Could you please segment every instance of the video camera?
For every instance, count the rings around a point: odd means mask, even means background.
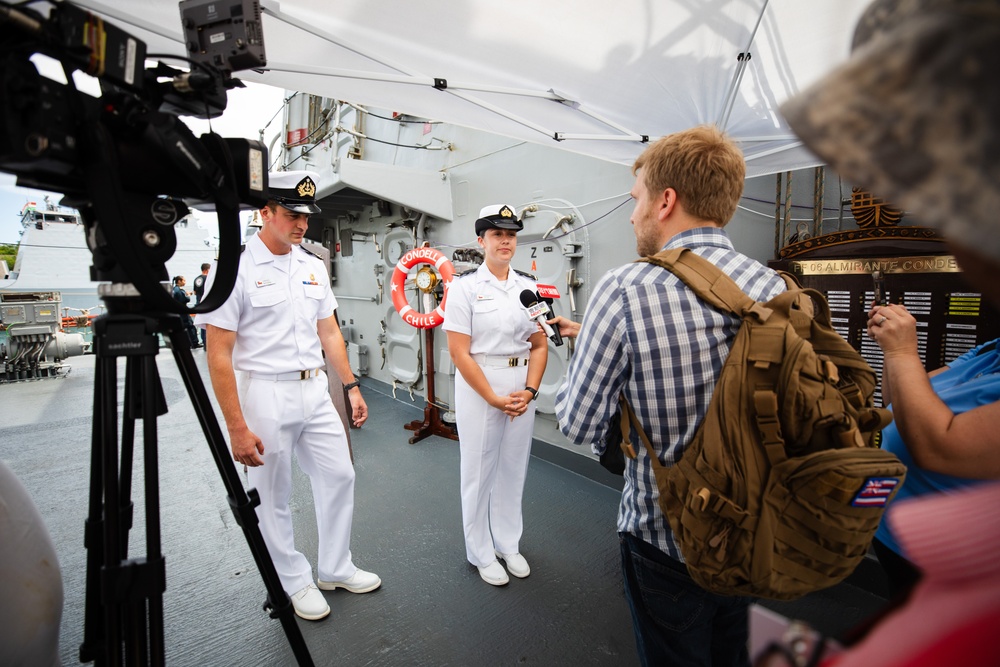
[[[197,138],[177,116],[218,117],[226,108],[227,90],[244,85],[230,75],[236,70],[266,65],[259,0],[184,0],[178,4],[189,58],[149,55],[144,42],[70,2],[54,2],[48,16],[4,0],[0,4],[0,170],[16,174],[18,185],[65,193],[64,204],[79,209],[85,222],[87,243],[93,255],[92,280],[114,283],[104,297],[137,296],[124,286],[132,284],[147,306],[159,312],[189,312],[161,287],[168,278],[165,263],[177,248],[173,225],[189,213],[188,204],[218,212],[221,255],[214,289],[193,312],[206,312],[220,306],[235,284],[240,242],[239,209],[264,207],[268,193],[266,148],[260,141],[222,138],[213,133]],[[37,52],[61,62],[68,85],[41,76],[30,58]],[[74,69],[98,78],[102,92],[99,100],[78,90],[72,82]],[[187,60],[191,66],[185,71],[160,63],[146,69],[146,57]]]

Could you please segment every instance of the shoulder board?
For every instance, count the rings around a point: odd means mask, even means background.
[[[534,282],[537,282],[537,278],[533,275],[516,269],[514,269],[515,273],[527,278]]]
[[[301,244],[298,244],[298,248],[307,254],[315,258],[322,260],[322,259],[319,255],[305,247]]]
[[[472,274],[478,271],[479,267],[480,266],[477,266],[462,272],[460,273],[459,273],[457,277],[461,277]]]

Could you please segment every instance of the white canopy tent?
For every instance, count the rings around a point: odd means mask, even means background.
[[[614,3],[591,0],[567,2],[452,0],[261,0],[268,69],[236,73],[239,78],[493,132],[621,163],[631,163],[644,147],[643,141],[703,123],[717,123],[744,145],[749,177],[819,165],[792,134],[777,109],[784,100],[802,90],[847,57],[853,28],[868,0],[624,0]],[[149,52],[185,55],[177,0],[75,0],[148,44]]]

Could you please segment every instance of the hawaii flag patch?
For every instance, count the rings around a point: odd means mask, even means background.
[[[899,479],[894,477],[874,477],[867,479],[862,487],[855,496],[851,504],[856,507],[885,507],[890,496],[899,483]]]

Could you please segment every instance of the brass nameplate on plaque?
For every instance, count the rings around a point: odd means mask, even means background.
[[[829,258],[806,260],[789,260],[787,271],[799,275],[828,275],[869,274],[878,269],[886,274],[937,273],[957,273],[962,272],[954,257],[950,255],[873,258]]]

